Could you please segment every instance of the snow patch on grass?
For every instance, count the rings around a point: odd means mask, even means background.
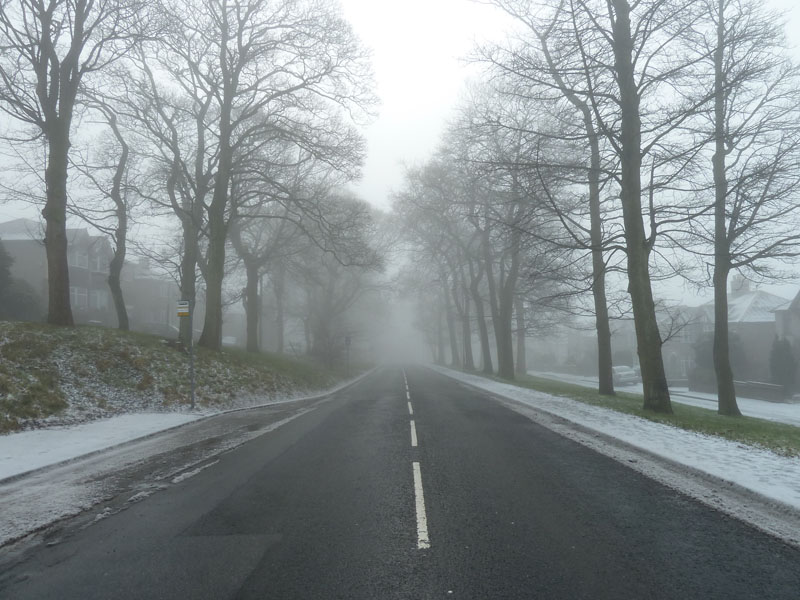
[[[140,413],[136,414],[126,414],[69,427],[61,427],[21,432],[0,437],[0,480],[84,455],[192,421],[202,417],[197,414],[163,413]]]

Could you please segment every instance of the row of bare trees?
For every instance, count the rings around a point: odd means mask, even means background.
[[[509,338],[512,311],[529,322],[536,322],[535,299],[558,297],[569,311],[582,304],[581,291],[590,291],[598,344],[599,391],[613,394],[611,370],[610,300],[606,280],[621,271],[634,320],[646,410],[671,413],[652,281],[677,274],[700,286],[713,285],[715,302],[714,362],[718,385],[720,414],[739,415],[729,358],[727,284],[732,269],[762,281],[781,276],[781,264],[793,261],[800,251],[797,239],[800,174],[800,90],[797,67],[788,56],[780,17],[753,0],[489,0],[511,17],[517,28],[508,43],[478,48],[475,58],[487,67],[482,91],[465,103],[430,167],[445,162],[457,173],[447,185],[419,184],[419,174],[412,171],[398,204],[404,213],[411,204],[425,205],[437,189],[458,214],[437,210],[448,226],[428,236],[410,219],[412,249],[428,254],[430,265],[467,265],[437,271],[445,304],[454,293],[458,268],[470,270],[470,261],[481,255],[479,292],[471,296],[479,330],[483,329],[482,306],[490,307],[500,376],[512,377]],[[449,230],[462,236],[463,244],[446,245]],[[483,368],[491,371],[490,356],[484,353]],[[527,327],[521,322],[515,329],[521,336]]]
[[[0,4],[0,107],[18,123],[7,131],[6,141],[15,147],[29,148],[25,163],[35,171],[17,186],[43,205],[49,288],[47,321],[53,324],[71,325],[66,228],[67,215],[75,214],[107,232],[115,243],[109,281],[121,328],[128,326],[119,280],[128,247],[129,223],[136,217],[161,221],[163,231],[179,230],[179,241],[173,245],[182,297],[194,307],[200,284],[204,290],[205,316],[199,345],[220,349],[226,276],[233,261],[243,264],[249,349],[257,350],[258,284],[270,269],[277,296],[282,295],[286,273],[301,276],[290,268],[293,257],[367,270],[380,267],[381,258],[370,246],[372,212],[363,204],[336,191],[359,172],[365,148],[356,126],[368,117],[374,101],[368,58],[334,3],[326,0],[102,0],[3,0]],[[186,342],[192,334],[190,323],[183,319],[181,335]],[[319,282],[307,286],[310,291],[327,284]],[[41,161],[45,177],[36,179]]]

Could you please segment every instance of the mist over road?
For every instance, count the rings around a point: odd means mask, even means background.
[[[800,583],[800,552],[637,474],[623,465],[544,429],[486,396],[427,369],[383,368],[336,395],[334,399],[227,453],[148,498],[85,528],[64,526],[64,537],[52,546],[38,546],[0,577],[0,598],[210,598],[706,598],[796,598]]]

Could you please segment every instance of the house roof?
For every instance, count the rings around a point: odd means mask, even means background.
[[[761,290],[755,290],[731,294],[728,299],[728,311],[729,323],[754,323],[773,322],[775,318],[775,311],[788,308],[792,301]],[[714,302],[713,300],[698,307],[710,321],[714,320]]]
[[[30,219],[20,218],[0,223],[0,240],[5,241],[18,241],[31,240],[42,241],[44,238],[44,225],[37,221]],[[100,240],[101,243],[108,238],[102,235],[90,235],[86,228],[66,228],[68,243],[73,244],[80,242],[81,243],[93,244]]]
[[[44,237],[42,227],[39,222],[30,219],[20,218],[0,223],[0,240],[7,241],[32,240],[40,240]]]

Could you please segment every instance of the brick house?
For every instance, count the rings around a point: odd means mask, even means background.
[[[108,284],[108,270],[113,251],[107,236],[90,234],[86,228],[68,228],[67,232],[71,306],[75,322],[113,327],[118,324]],[[132,329],[167,336],[176,335],[178,323],[175,307],[179,296],[178,286],[168,277],[154,272],[145,259],[134,262],[125,261],[121,285]],[[47,303],[47,260],[43,241],[44,233],[40,223],[26,218],[0,223],[0,240],[8,253],[14,260],[11,271],[13,277],[26,281],[40,297],[45,307]]]

